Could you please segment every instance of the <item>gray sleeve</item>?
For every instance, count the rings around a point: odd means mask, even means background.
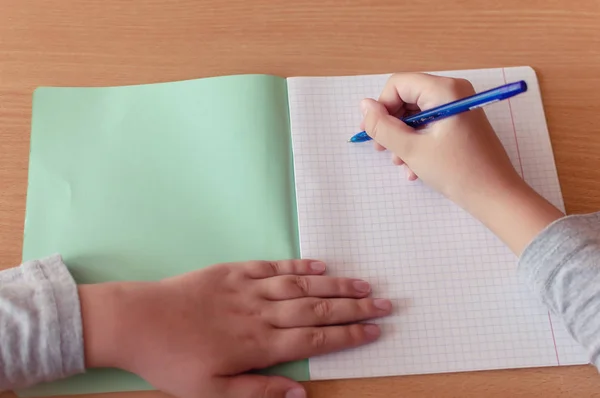
[[[521,257],[519,264],[519,272],[538,297],[560,318],[570,333],[585,349],[594,365],[600,367],[600,213],[571,216],[558,220],[549,226],[527,246]]]
[[[77,286],[58,254],[41,260],[25,262],[21,267],[0,271],[0,391],[25,387],[41,382],[62,378],[84,371],[84,356],[81,314]]]

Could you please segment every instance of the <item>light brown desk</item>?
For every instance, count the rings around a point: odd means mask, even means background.
[[[79,1],[69,0],[0,0],[0,267],[8,267],[20,263],[26,189],[32,89],[40,85],[77,86],[115,85],[166,81],[236,73],[270,73],[284,76],[353,74],[531,65],[538,73],[562,188],[569,214],[600,210],[600,2],[596,0],[469,0],[369,1],[331,0],[296,1],[242,0],[129,0]],[[589,366],[497,371],[311,383],[307,385],[312,397],[517,397],[600,396],[600,376]],[[159,393],[138,393],[137,397],[157,397]]]

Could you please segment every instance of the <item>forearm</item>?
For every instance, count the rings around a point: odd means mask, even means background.
[[[515,184],[510,188],[491,196],[468,203],[465,208],[507,244],[515,254],[520,255],[519,272],[534,293],[562,322],[570,333],[584,348],[595,365],[600,367],[600,213],[590,215],[565,217],[562,213],[523,182]]]
[[[508,246],[519,257],[527,245],[546,227],[558,219],[564,217],[563,213],[538,194],[523,181],[518,179],[510,186],[484,198],[478,197],[465,199],[465,203],[463,207],[484,224]]]
[[[131,339],[137,339],[136,331],[138,327],[144,328],[143,320],[153,317],[151,305],[140,305],[140,303],[152,303],[153,297],[148,288],[154,282],[113,282],[109,283],[78,285],[82,316],[85,347],[85,362],[86,368],[111,367],[127,369],[133,356],[129,349],[136,343]]]
[[[106,283],[102,284],[79,285],[78,288],[81,305],[82,318],[84,337],[85,364],[86,368],[107,367],[113,367],[117,361],[114,354],[114,348],[118,345],[119,333],[119,323],[115,318],[114,314],[118,309],[117,301],[121,294],[118,283]]]

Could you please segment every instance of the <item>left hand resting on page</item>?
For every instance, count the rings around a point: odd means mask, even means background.
[[[221,264],[157,282],[119,282],[80,286],[87,367],[116,367],[138,374],[158,389],[181,398],[211,397],[274,398],[303,398],[306,394],[301,384],[283,377],[243,374],[249,370],[268,367],[278,363],[300,359],[362,345],[376,340],[380,334],[379,326],[357,322],[391,314],[390,300],[368,298],[370,291],[368,283],[358,280],[324,276],[325,264],[312,260],[288,260],[275,262],[261,261]]]

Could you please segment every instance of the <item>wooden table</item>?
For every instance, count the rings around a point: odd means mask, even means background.
[[[270,73],[284,76],[354,74],[532,65],[538,73],[561,184],[569,214],[600,210],[600,4],[597,0],[499,0],[493,1],[471,0],[369,1],[331,0],[294,1],[204,0],[128,0],[81,1],[67,0],[0,0],[0,266],[5,267],[19,264],[24,220],[32,90],[39,85],[78,86],[118,85],[176,80],[235,73]],[[307,383],[311,397],[459,397],[600,396],[600,377],[591,366],[495,371]],[[156,398],[157,392],[131,394]]]

